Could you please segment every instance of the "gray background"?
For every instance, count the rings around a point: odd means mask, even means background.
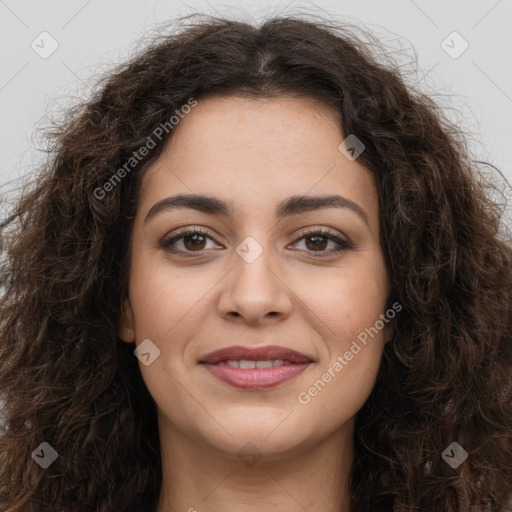
[[[157,23],[193,12],[234,16],[241,19],[258,21],[266,15],[318,12],[369,28],[386,43],[401,62],[414,62],[416,52],[417,70],[409,76],[410,82],[419,84],[422,90],[432,95],[470,137],[470,147],[475,157],[494,163],[512,183],[512,152],[510,120],[512,113],[512,70],[510,55],[512,48],[512,0],[400,0],[318,1],[314,4],[305,2],[232,2],[212,3],[201,1],[154,0],[150,1],[118,0],[108,2],[99,0],[0,0],[0,50],[1,54],[0,81],[1,128],[0,149],[3,157],[0,169],[0,184],[28,173],[43,158],[36,148],[45,148],[39,128],[45,128],[49,118],[58,114],[61,107],[73,102],[76,97],[87,97],[92,81],[135,51],[137,41],[152,30]],[[51,49],[51,44],[58,44],[57,50],[45,59],[40,54]],[[456,30],[462,37],[451,35]],[[458,56],[467,43],[468,48]]]

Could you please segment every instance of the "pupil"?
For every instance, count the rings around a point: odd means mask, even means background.
[[[201,235],[191,235],[186,237],[186,238],[189,242],[192,240],[194,240],[191,245],[196,248],[203,243],[204,243],[204,237]],[[187,246],[189,245],[187,242]],[[202,240],[197,240],[200,239]]]
[[[319,248],[325,248],[326,239],[322,236],[311,236],[313,237],[309,237],[309,241],[314,240],[313,245],[314,247]],[[322,240],[323,238],[323,242],[322,244]]]

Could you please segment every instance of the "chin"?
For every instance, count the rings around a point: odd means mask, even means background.
[[[258,459],[264,456],[266,461],[285,459],[294,454],[299,453],[314,444],[314,440],[306,432],[302,433],[291,424],[285,426],[278,421],[268,422],[269,421],[252,424],[238,425],[230,424],[228,431],[232,436],[223,431],[221,439],[216,436],[208,437],[207,441],[218,450],[226,454],[240,458],[253,456]]]

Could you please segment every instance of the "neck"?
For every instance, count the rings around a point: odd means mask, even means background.
[[[270,507],[278,507],[279,512],[295,512],[299,510],[321,510],[325,512],[350,512],[350,501],[348,491],[348,481],[353,459],[353,420],[317,444],[303,448],[298,447],[291,454],[260,453],[253,459],[237,455],[237,449],[232,453],[221,451],[199,439],[190,439],[159,416],[159,424],[162,461],[162,483],[157,512],[267,512]]]

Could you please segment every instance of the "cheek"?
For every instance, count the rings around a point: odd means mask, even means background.
[[[320,324],[324,324],[322,331],[327,338],[337,345],[345,345],[367,328],[372,327],[384,312],[388,290],[385,267],[379,261],[372,264],[361,262],[361,264],[348,266],[335,270],[331,270],[323,276],[319,276],[303,283],[303,295],[305,304],[313,311]]]
[[[130,296],[136,319],[136,339],[155,337],[162,345],[171,334],[175,337],[175,331],[189,323],[200,306],[202,301],[207,300],[207,291],[211,289],[215,282],[212,278],[212,274],[197,269],[193,272],[171,267],[169,264],[159,263],[150,264],[141,257],[141,261],[134,261],[130,284]],[[138,263],[138,267],[134,266]]]
[[[380,319],[385,310],[386,288],[377,280],[365,279],[359,280],[354,276],[342,278],[335,282],[321,298],[321,302],[326,306],[322,311],[323,331],[325,333],[326,355],[307,381],[296,397],[300,407],[304,407],[309,417],[324,417],[326,432],[344,423],[354,416],[364,404],[374,387],[381,361],[384,343],[384,331],[379,326],[384,325]]]
[[[327,422],[331,427],[341,424],[357,413],[368,397],[375,384],[384,345],[384,333],[382,326],[381,315],[386,313],[385,307],[388,290],[387,274],[382,260],[377,259],[373,262],[367,261],[360,265],[354,265],[331,275],[321,283],[317,281],[315,286],[310,288],[309,303],[318,315],[324,325],[325,339],[329,354],[309,380],[297,398],[302,407],[312,416],[319,414],[329,418]]]

